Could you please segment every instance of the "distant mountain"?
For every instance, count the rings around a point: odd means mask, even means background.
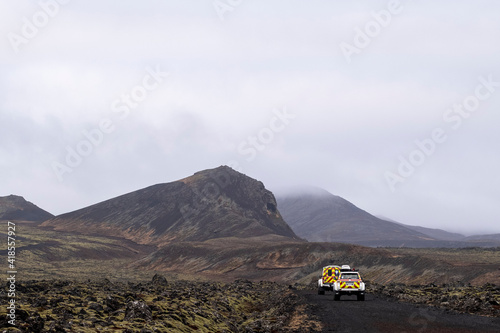
[[[176,241],[203,241],[216,238],[231,237],[247,238],[273,235],[295,240],[300,240],[283,220],[278,210],[274,195],[264,187],[263,183],[225,166],[219,168],[202,171],[183,179],[169,183],[155,185],[133,192],[75,211],[58,216],[43,223],[42,226],[51,227],[57,230],[122,237],[139,243],[160,245]]]
[[[394,221],[385,217],[379,216],[377,218],[391,222],[396,223],[412,230],[417,231],[435,239],[439,240],[452,241],[460,241],[465,240],[466,237],[462,234],[449,232],[441,229],[437,229],[418,226],[413,226]]]
[[[357,207],[348,201],[319,188],[307,188],[295,191],[291,193],[277,196],[278,206],[285,221],[290,225],[297,235],[310,241],[325,242],[340,242],[374,246],[401,246],[435,240],[434,238],[399,224],[380,219]]]
[[[30,202],[25,200],[22,196],[10,195],[8,196],[0,197],[0,220],[10,220],[27,221],[42,222],[55,216]]]
[[[484,235],[476,235],[465,237],[464,241],[465,240],[470,242],[473,241],[491,241],[500,242],[500,234],[488,234]]]
[[[379,218],[396,223],[416,231],[420,232],[436,239],[438,241],[430,241],[425,244],[428,247],[444,247],[453,248],[476,247],[500,247],[500,234],[491,234],[467,236],[457,233],[452,233],[444,230],[429,228],[418,226],[412,226],[404,224],[382,216],[378,216]]]

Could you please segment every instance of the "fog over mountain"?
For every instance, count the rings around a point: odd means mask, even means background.
[[[498,145],[500,114],[500,39],[499,2],[494,0],[422,2],[416,1],[202,1],[37,1],[19,0],[0,3],[0,157],[0,196],[20,195],[58,216],[154,184],[160,184],[224,164],[263,182],[270,191],[289,185],[308,184],[326,189],[374,214],[380,214],[405,224],[465,234],[500,233],[499,217],[500,186]]]
[[[470,237],[440,229],[417,226],[412,226],[394,221],[384,217],[377,217],[339,196],[334,195],[323,189],[315,187],[299,186],[281,190],[277,196],[278,207],[284,219],[288,223],[298,236],[313,242],[337,242],[382,247],[413,247],[440,248],[487,247],[495,247],[500,246],[500,239],[497,234],[481,235]]]
[[[310,241],[321,242],[341,242],[377,246],[403,244],[410,242],[436,240],[427,235],[392,222],[382,220],[357,207],[345,199],[318,188],[309,188],[301,192],[295,192],[295,194],[283,194],[278,197],[278,206],[285,220],[297,234]]]

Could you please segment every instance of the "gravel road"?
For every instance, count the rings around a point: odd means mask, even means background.
[[[333,301],[333,294],[328,292],[324,296],[312,291],[297,291],[300,301],[306,303],[308,314],[316,317],[323,325],[323,332],[413,332],[432,333],[437,332],[441,333],[454,332],[500,332],[500,318],[484,317],[466,314],[461,314],[432,307],[422,306],[407,303],[397,302],[387,297],[367,293],[365,302],[357,302],[355,296],[342,296],[340,301]]]

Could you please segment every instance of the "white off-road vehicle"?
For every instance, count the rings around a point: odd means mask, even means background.
[[[333,291],[333,286],[340,276],[341,271],[341,267],[339,266],[334,265],[331,265],[323,267],[322,274],[319,279],[318,282],[318,294],[320,295],[324,295],[326,290],[327,291]]]
[[[331,265],[323,267],[321,276],[318,281],[318,295],[324,295],[326,291],[334,291],[334,283],[339,279],[342,272],[351,271],[350,265],[344,265],[340,266],[334,265]]]
[[[340,273],[340,277],[333,285],[334,296],[334,300],[338,301],[342,295],[356,295],[358,301],[365,301],[365,284],[362,280],[361,277],[357,271],[345,271]]]

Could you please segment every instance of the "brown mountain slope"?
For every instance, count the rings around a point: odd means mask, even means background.
[[[299,191],[295,190],[295,194],[278,195],[278,204],[283,217],[292,228],[296,234],[310,241],[329,242],[340,242],[374,246],[400,246],[433,240],[434,238],[396,223],[382,220],[357,207],[348,201],[319,188],[304,188]]]
[[[432,249],[414,249],[406,248],[394,249],[370,248],[356,245],[336,243],[314,243],[295,241],[288,237],[270,234],[258,237],[240,238],[235,237],[211,239],[203,242],[173,242],[159,247],[136,244],[122,238],[102,236],[91,236],[50,230],[31,223],[19,224],[22,235],[22,243],[16,250],[22,260],[18,261],[19,270],[23,272],[21,280],[65,278],[84,280],[88,278],[128,280],[142,279],[147,275],[159,271],[191,280],[215,279],[225,281],[240,279],[285,281],[290,283],[301,282],[315,284],[323,266],[331,264],[348,264],[360,270],[365,279],[382,284],[394,283],[423,284],[433,283],[437,285],[459,281],[476,285],[490,283],[500,285],[500,248]],[[7,245],[4,241],[0,246],[0,255],[7,256]],[[6,230],[0,231],[0,237],[6,237]]]
[[[277,209],[277,204],[273,194],[264,188],[264,184],[225,166],[219,168],[202,171],[184,179],[169,183],[156,185],[123,195],[76,211],[61,215],[47,221],[42,225],[58,230],[123,237],[141,244],[163,244],[175,241],[201,241],[214,238],[227,237],[256,237],[266,235],[278,235],[298,240],[292,229],[283,221]]]
[[[500,249],[393,249],[373,248],[341,243],[317,243],[284,241],[278,242],[261,236],[258,240],[229,238],[214,239],[203,242],[179,242],[166,245],[132,264],[131,268],[144,271],[151,270],[177,273],[190,279],[203,278],[230,280],[239,278],[263,280],[310,283],[314,285],[323,266],[334,264],[340,265],[347,264],[360,270],[365,279],[382,284],[394,282],[412,284],[469,282],[481,285],[487,282],[500,284],[500,273],[497,266],[500,261]]]
[[[10,195],[8,196],[0,197],[0,220],[19,220],[26,221],[41,222],[51,218],[54,216],[48,212],[38,207],[32,203],[25,200],[22,196]]]

